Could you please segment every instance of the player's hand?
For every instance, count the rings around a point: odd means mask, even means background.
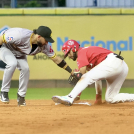
[[[71,75],[74,75],[74,73],[79,73],[81,72],[77,69],[74,69],[71,73]]]

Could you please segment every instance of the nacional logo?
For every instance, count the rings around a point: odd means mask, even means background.
[[[133,36],[129,36],[125,39],[121,39],[117,40],[113,39],[109,40],[108,39],[104,40],[99,40],[94,37],[96,36],[91,36],[89,39],[81,41],[76,40],[80,45],[81,47],[92,46],[97,46],[105,48],[109,50],[115,51],[119,50],[120,51],[132,51],[133,49]],[[64,37],[64,39],[62,39],[59,37],[57,37],[57,51],[61,51],[61,49],[63,45],[66,41],[68,41],[69,38],[68,37]],[[73,45],[73,42],[71,41],[67,44],[72,45]]]

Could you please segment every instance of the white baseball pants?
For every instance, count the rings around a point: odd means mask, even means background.
[[[73,89],[70,93],[69,96],[71,95],[72,99],[71,100],[69,100],[73,102],[74,98],[81,92],[89,85],[90,85],[96,82],[97,81],[105,79],[106,80],[107,88],[105,96],[105,100],[110,103],[115,103],[127,101],[134,101],[134,94],[120,93],[119,92],[124,81],[128,73],[128,67],[126,63],[122,60],[118,58],[112,53],[108,55],[106,59],[89,71],[90,72],[85,73]]]
[[[9,49],[5,47],[1,47],[0,50],[0,59],[7,64],[5,69],[4,72],[3,78],[1,91],[4,92],[9,92],[11,81],[13,74],[16,68],[20,71],[19,83],[18,94],[23,97],[25,97],[27,89],[29,78],[29,67],[28,65],[26,56],[22,59],[17,59]]]

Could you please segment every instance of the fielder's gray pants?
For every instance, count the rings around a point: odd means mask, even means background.
[[[1,47],[0,50],[0,59],[7,64],[5,69],[4,72],[3,78],[1,91],[4,92],[9,92],[10,87],[11,83],[11,81],[13,74],[14,73],[16,68],[20,71],[19,84],[18,94],[23,97],[25,97],[27,90],[28,83],[29,79],[29,67],[28,65],[26,56],[25,55],[23,59],[17,59],[10,50],[4,47]]]

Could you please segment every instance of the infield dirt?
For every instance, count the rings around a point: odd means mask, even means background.
[[[101,105],[94,105],[90,106],[84,105],[76,105],[76,104],[71,106],[57,105],[51,100],[27,100],[27,106],[25,107],[18,107],[17,104],[16,100],[12,100],[11,99],[10,104],[4,104],[0,101],[0,134],[134,134],[134,102],[121,103],[117,104],[107,104],[103,102],[103,104]],[[95,101],[91,100],[89,101],[83,100],[83,102],[89,102],[93,103]]]

